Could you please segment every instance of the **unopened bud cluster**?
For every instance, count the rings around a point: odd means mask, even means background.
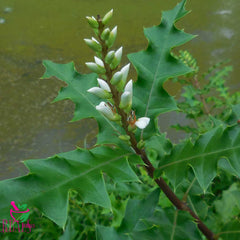
[[[130,65],[130,63],[118,70],[121,61],[123,48],[121,47],[115,51],[114,50],[108,51],[108,49],[112,47],[116,39],[117,33],[117,25],[111,31],[106,25],[111,19],[113,14],[113,10],[110,10],[101,20],[100,16],[96,17],[86,17],[89,24],[97,36],[98,40],[93,37],[90,39],[84,39],[85,43],[98,55],[94,57],[94,62],[87,62],[86,65],[91,71],[99,75],[98,82],[98,86],[90,88],[88,92],[97,96],[106,101],[101,101],[99,105],[96,106],[96,109],[107,118],[112,121],[115,121],[120,124],[122,116],[117,110],[122,111],[127,116],[128,128],[129,131],[133,131],[137,128],[144,129],[149,124],[150,118],[144,117],[137,119],[133,110],[132,111],[133,84],[132,80],[127,81]],[[117,102],[119,106],[115,106]]]

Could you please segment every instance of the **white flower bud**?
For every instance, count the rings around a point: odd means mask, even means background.
[[[132,96],[130,92],[124,92],[121,96],[121,101],[119,106],[122,110],[123,108],[126,113],[127,113],[131,110],[132,102]]]
[[[102,49],[101,45],[99,43],[96,39],[92,38],[92,40],[90,39],[84,39],[85,43],[93,50],[97,52],[100,52]]]
[[[104,68],[100,66],[95,63],[91,62],[87,62],[86,64],[89,69],[94,72],[100,74],[104,74],[106,72],[105,68]]]
[[[120,71],[122,74],[122,78],[120,82],[118,83],[117,87],[118,91],[122,91],[126,83],[130,67],[130,63],[128,64],[121,69]]]
[[[120,116],[116,113],[113,113],[113,112],[109,105],[104,102],[101,102],[100,104],[96,106],[96,109],[100,112],[106,117],[110,120],[112,121],[116,121],[120,120]]]
[[[111,94],[105,90],[101,88],[97,87],[92,87],[94,88],[91,88],[87,90],[88,92],[93,94],[103,99],[106,99],[111,98]]]
[[[94,59],[96,63],[96,64],[104,68],[104,64],[102,60],[99,58],[95,56],[94,55]]]
[[[106,42],[106,43],[109,48],[112,47],[113,43],[114,44],[117,34],[117,26],[115,26],[112,30],[109,35],[109,37]]]
[[[115,56],[110,66],[112,68],[110,69],[115,69],[119,64],[121,62],[122,54],[122,49],[124,48],[120,47],[115,53]]]
[[[124,92],[130,92],[132,94],[133,83],[131,79],[126,85],[124,89]]]
[[[124,86],[125,86],[125,85],[129,71],[130,67],[130,63],[128,64],[121,69],[122,75],[123,73],[122,82]]]
[[[113,14],[113,9],[112,9],[107,13],[106,13],[102,20],[102,22],[105,26],[111,19]]]
[[[93,17],[86,16],[88,17],[86,17],[88,22],[91,27],[96,29],[96,27],[97,29],[99,25],[96,19],[94,18],[96,17],[91,16]]]
[[[121,95],[121,99],[119,107],[123,109],[127,114],[131,110],[132,104],[132,80],[130,80],[126,85],[124,91],[125,92]]]
[[[117,85],[121,80],[123,75],[121,71],[117,72],[113,75],[113,76],[110,82],[112,83],[110,84]]]
[[[92,40],[98,44],[101,44],[93,37],[92,36]]]
[[[97,80],[100,87],[102,89],[108,92],[111,92],[109,85],[103,80],[99,78]]]
[[[135,123],[135,124],[138,128],[142,129],[146,128],[150,121],[150,118],[146,117],[141,117],[143,118],[139,118]]]
[[[113,51],[109,51],[111,52],[108,52],[105,58],[105,62],[109,64],[112,62],[115,56],[115,52]]]

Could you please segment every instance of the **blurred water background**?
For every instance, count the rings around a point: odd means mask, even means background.
[[[113,0],[40,0],[0,0],[0,162],[1,166],[0,179],[17,176],[27,172],[21,161],[26,159],[41,158],[47,157],[59,152],[72,150],[76,146],[89,146],[94,143],[94,137],[98,128],[94,120],[85,120],[73,123],[69,122],[73,116],[74,106],[70,101],[64,101],[51,104],[62,84],[59,80],[41,80],[44,70],[41,61],[47,59],[60,63],[66,63],[74,60],[77,69],[81,72],[88,72],[83,63],[93,60],[93,52],[85,46],[83,39],[92,36],[92,32],[85,20],[85,16],[102,15],[113,8],[114,12],[113,24],[118,25],[118,36],[115,47],[124,45],[124,54],[138,51],[145,48],[147,42],[143,34],[143,27],[149,27],[160,23],[161,11],[173,8],[178,1],[154,0],[123,0],[119,1]],[[225,59],[230,59],[234,69],[226,85],[233,91],[239,89],[240,85],[238,78],[240,73],[239,62],[239,45],[240,29],[238,24],[240,20],[240,1],[234,0],[208,0],[197,1],[189,0],[186,7],[193,11],[177,24],[181,29],[184,25],[185,31],[199,36],[181,48],[190,51],[197,60],[202,71],[206,70],[210,65]],[[170,124],[185,121],[181,114],[174,117],[170,114],[160,117],[161,127],[164,131],[169,130],[167,135],[175,141],[182,136],[169,129]],[[173,95],[179,95],[181,90],[178,85],[166,84],[166,88]],[[127,58],[123,57],[123,64],[127,63]],[[135,77],[133,67],[131,75]]]

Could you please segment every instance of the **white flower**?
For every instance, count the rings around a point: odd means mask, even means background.
[[[109,105],[104,102],[101,102],[100,104],[96,106],[96,109],[100,112],[106,117],[110,120],[114,121],[115,120],[115,116],[113,112],[112,111],[112,110]]]
[[[135,123],[135,124],[138,128],[142,129],[146,128],[150,121],[150,118],[146,117],[141,117],[143,118],[139,118]]]

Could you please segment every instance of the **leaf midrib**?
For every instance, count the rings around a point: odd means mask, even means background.
[[[43,193],[40,188],[39,191],[36,195],[35,193],[34,196],[27,198],[28,201],[31,200],[35,199],[42,195],[46,195],[47,193],[53,191],[51,190],[57,189],[61,187],[70,182],[74,181],[78,178],[83,176],[89,173],[98,169],[99,167],[99,169],[104,166],[119,160],[120,159],[129,156],[133,155],[135,153],[127,153],[125,154],[124,154],[106,162],[101,163],[94,167],[90,169],[85,171],[80,174],[69,179],[69,178],[65,181],[64,181],[59,184],[57,184],[52,187],[50,187],[45,191],[45,189],[41,189],[45,192],[44,193]],[[34,173],[32,174],[30,170],[29,174],[35,175]],[[3,206],[2,209],[4,208]]]
[[[235,146],[237,147],[233,147],[222,150],[214,151],[210,152],[197,155],[192,156],[187,158],[184,158],[180,160],[176,161],[163,165],[157,169],[162,169],[170,166],[176,164],[186,161],[188,161],[196,158],[203,157],[210,155],[212,155],[223,152],[237,149],[240,149],[240,146]],[[224,157],[223,155],[222,157]]]

